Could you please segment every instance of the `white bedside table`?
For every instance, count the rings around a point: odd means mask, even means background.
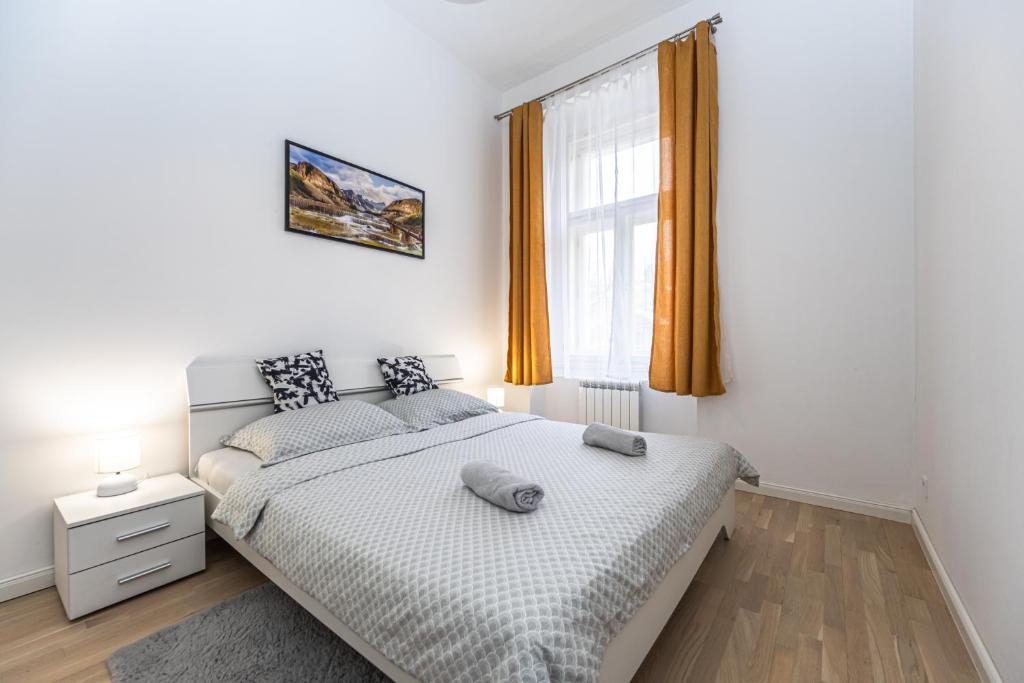
[[[55,499],[54,518],[55,583],[69,619],[73,619],[204,569],[205,565],[205,538],[203,489],[178,473],[145,479],[139,483],[137,490],[120,496],[98,497],[94,490]]]

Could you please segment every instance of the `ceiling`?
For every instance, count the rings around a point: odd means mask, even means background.
[[[429,35],[452,51],[455,55],[502,91],[517,85],[623,32],[684,4],[688,0],[488,0],[475,4],[459,4],[445,0],[386,0],[389,4]]]

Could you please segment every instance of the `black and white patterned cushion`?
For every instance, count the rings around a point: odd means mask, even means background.
[[[395,396],[405,396],[424,391],[438,388],[432,379],[427,373],[422,359],[417,356],[401,356],[390,358],[378,358],[377,360],[386,384]]]
[[[323,357],[322,349],[317,351],[255,361],[259,371],[272,390],[276,413],[334,401],[338,400]]]

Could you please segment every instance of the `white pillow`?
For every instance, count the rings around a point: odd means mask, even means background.
[[[264,467],[307,454],[353,443],[414,431],[400,419],[374,405],[359,400],[341,400],[296,410],[287,410],[254,421],[221,440],[222,444],[252,452],[263,461]]]
[[[498,411],[495,406],[483,400],[468,394],[448,389],[432,389],[385,401],[379,404],[380,408],[390,413],[417,430],[422,430],[437,426],[459,421],[475,416]]]

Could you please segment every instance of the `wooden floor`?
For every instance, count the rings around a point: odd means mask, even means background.
[[[737,528],[732,541],[718,540],[633,683],[741,681],[951,681],[978,681],[970,660],[910,526],[762,496],[737,494]],[[208,570],[71,623],[66,618],[53,588],[0,604],[0,681],[109,681],[104,661],[116,649],[264,581],[263,577],[223,542],[210,543],[208,550]]]
[[[737,528],[730,542],[717,541],[633,683],[672,681],[832,681],[978,681],[975,670],[910,525],[757,495],[737,494]]]

